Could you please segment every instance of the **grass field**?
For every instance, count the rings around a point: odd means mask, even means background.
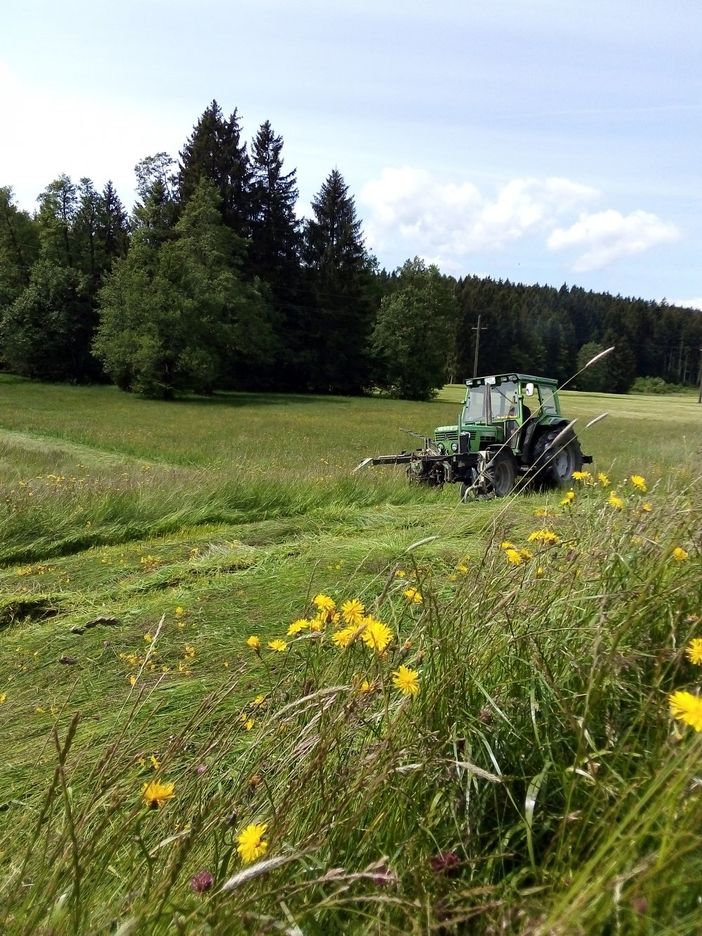
[[[563,405],[609,486],[577,482],[570,507],[560,491],[461,505],[454,486],[437,493],[408,487],[399,468],[351,474],[363,456],[414,447],[402,427],[424,433],[455,420],[463,390],[450,386],[432,403],[241,394],[164,403],[141,400],[108,388],[50,387],[0,375],[0,745],[0,932],[276,932],[695,933],[697,928],[702,806],[697,778],[702,735],[669,717],[669,693],[696,690],[700,670],[684,655],[688,641],[702,636],[700,469],[702,409],[694,398],[563,394]],[[357,598],[385,628],[375,645],[353,626],[346,649],[338,625],[312,602],[321,593],[341,603]],[[175,786],[150,810],[142,793],[152,780]],[[265,824],[261,847],[242,855],[241,832]],[[405,694],[394,684],[401,665],[417,675],[419,692]],[[631,482],[631,474],[646,476],[646,492]],[[584,424],[605,411],[609,416],[588,430]],[[541,529],[558,541],[529,537]],[[288,636],[295,619],[309,622]]]

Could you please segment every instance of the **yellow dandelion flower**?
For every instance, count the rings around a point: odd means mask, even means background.
[[[175,609],[175,616],[178,617],[183,617],[186,613],[186,609],[181,606],[177,606]]]
[[[533,558],[533,554],[527,549],[521,548],[519,552],[523,560],[529,560]]]
[[[310,621],[307,619],[297,619],[291,623],[287,631],[287,636],[294,636],[310,627]]]
[[[649,502],[643,502],[641,505],[641,510],[644,512],[651,512],[652,510],[652,504]]]
[[[548,507],[540,507],[533,510],[533,515],[538,518],[544,518],[550,516],[550,512]]]
[[[256,650],[260,649],[261,645],[261,639],[256,635],[252,635],[247,638],[246,643],[249,648]]]
[[[686,650],[686,654],[691,663],[697,665],[702,665],[702,638],[693,638],[691,641]]]
[[[670,713],[676,719],[692,727],[698,732],[702,731],[702,698],[685,691],[676,691],[669,696]]]
[[[500,545],[503,550],[514,549],[516,548],[514,544],[510,541],[504,540],[506,541],[502,541]]]
[[[632,484],[635,489],[643,493],[647,492],[647,487],[645,479],[642,475],[632,474],[629,479],[630,483]]]
[[[624,500],[620,497],[612,490],[609,494],[607,501],[609,505],[615,509],[620,510],[624,508]]]
[[[271,650],[275,652],[285,652],[287,648],[287,642],[281,639],[275,639],[268,642],[267,646]]]
[[[401,569],[397,569],[394,574],[396,578],[406,578],[407,572]]]
[[[598,472],[597,479],[601,487],[605,488],[609,486],[611,482],[607,474],[603,472]]]
[[[129,676],[129,682],[132,687],[137,683],[137,676],[133,674]]]
[[[251,707],[258,708],[265,704],[266,700],[265,694],[259,694],[251,701]]]
[[[332,612],[336,609],[336,605],[334,601],[330,596],[320,593],[313,598],[313,603],[319,612]]]
[[[359,690],[362,693],[369,693],[373,691],[375,687],[374,683],[368,680],[369,679],[365,679],[360,683]]]
[[[528,538],[529,542],[540,542],[548,544],[555,544],[560,543],[560,538],[552,531],[548,529],[540,529],[542,530],[537,530],[531,533]]]
[[[520,551],[515,548],[506,548],[505,551],[505,556],[508,562],[515,565],[519,565],[523,562],[523,558]]]
[[[159,761],[156,756],[152,754],[150,757],[150,763],[151,767],[155,770],[159,769],[161,765]]]
[[[249,731],[253,728],[255,723],[253,719],[249,716],[245,714],[240,715],[240,721],[244,730]]]
[[[689,553],[683,548],[677,545],[672,552],[672,557],[675,561],[679,562],[683,562],[689,559]]]
[[[246,863],[250,863],[263,856],[266,852],[269,844],[265,841],[264,836],[267,829],[267,824],[250,824],[243,829],[236,838],[237,844],[237,851],[242,860]]]
[[[592,476],[590,472],[586,470],[580,471],[573,471],[571,477],[575,480],[585,484],[592,483]]]
[[[6,701],[7,697],[7,693],[0,693],[0,704],[4,704]]]
[[[317,616],[309,620],[309,628],[311,632],[319,632],[323,630],[325,623],[324,618]]]
[[[174,790],[175,788],[173,783],[164,783],[156,780],[144,785],[143,792],[143,798],[150,809],[156,809],[163,806],[169,800],[174,798],[175,794]]]
[[[416,588],[410,587],[403,592],[403,594],[409,603],[423,603],[423,598],[422,593]]]
[[[559,506],[566,507],[571,506],[574,501],[576,496],[574,490],[569,490],[565,495],[561,501]]]
[[[352,599],[344,602],[341,607],[341,616],[345,624],[349,625],[356,624],[360,624],[365,614],[365,608],[362,602],[358,599]]]
[[[196,653],[195,649],[193,645],[186,644],[184,647],[184,657],[188,659],[192,659],[195,657]]]
[[[144,641],[148,644],[152,643],[154,638],[150,632],[146,632],[143,636]]]
[[[381,654],[393,639],[393,634],[390,628],[383,623],[371,617],[364,618],[365,626],[361,633],[361,641],[368,647]]]
[[[346,649],[352,643],[359,632],[359,628],[355,625],[350,625],[333,633],[331,638],[334,645],[341,649]]]
[[[469,568],[466,562],[460,562],[456,567],[457,572],[463,575],[468,574]]]
[[[416,695],[419,691],[419,676],[417,671],[400,664],[397,671],[393,672],[393,685],[402,693],[406,695]]]

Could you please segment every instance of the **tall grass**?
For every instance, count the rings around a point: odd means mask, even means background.
[[[80,744],[91,715],[68,698],[52,733],[52,775],[7,803],[2,834],[2,926],[16,932],[430,932],[525,933],[696,932],[702,809],[698,779],[700,736],[669,718],[667,694],[698,685],[700,672],[684,655],[689,639],[702,635],[699,485],[643,493],[622,478],[614,504],[599,485],[582,484],[571,506],[560,505],[561,495],[525,502],[540,514],[502,543],[506,504],[489,505],[478,542],[453,538],[448,518],[434,540],[399,548],[376,567],[336,576],[335,601],[357,598],[394,634],[388,649],[377,654],[358,638],[343,650],[332,639],[341,622],[287,636],[292,618],[314,616],[313,595],[281,575],[268,582],[281,592],[290,614],[265,632],[249,619],[237,632],[238,651],[204,627],[171,659],[165,619],[132,653],[133,687],[126,681],[90,750]],[[230,665],[187,696],[170,687],[162,664],[191,666],[219,640]],[[253,863],[241,862],[236,837],[254,823],[265,824],[266,851]],[[149,810],[141,789],[152,778],[174,784],[173,798]],[[419,694],[403,695],[392,678],[402,664],[418,674]],[[529,541],[529,529],[552,531],[558,542]],[[267,648],[273,637],[287,641],[283,653]],[[246,647],[245,636],[261,635],[261,649]],[[422,602],[408,600],[409,588],[421,592]],[[188,705],[172,705],[170,691]]]

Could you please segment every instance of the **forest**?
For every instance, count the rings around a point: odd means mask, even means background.
[[[701,364],[702,312],[660,302],[587,291],[577,286],[526,285],[470,275],[456,279],[415,257],[393,272],[384,270],[366,246],[352,193],[336,167],[322,182],[307,218],[298,218],[296,169],[284,170],[283,139],[266,120],[247,143],[236,108],[228,117],[214,99],[196,122],[177,159],[163,152],[143,158],[135,168],[138,198],[129,212],[109,180],[100,191],[89,177],[76,182],[64,174],[46,185],[33,214],[16,206],[11,186],[0,187],[0,369],[32,379],[59,382],[112,382],[123,390],[166,400],[180,393],[210,394],[223,389],[357,395],[375,390],[406,399],[429,399],[442,384],[473,375],[478,340],[480,374],[515,370],[567,379],[601,349],[614,345],[615,353],[580,377],[576,389],[626,393],[633,387],[696,384]]]

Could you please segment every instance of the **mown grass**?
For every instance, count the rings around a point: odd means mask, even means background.
[[[45,387],[7,379],[0,382],[0,474],[3,484],[0,590],[0,864],[0,927],[12,932],[428,932],[695,932],[700,859],[699,736],[668,718],[667,693],[699,684],[699,672],[683,655],[688,639],[701,635],[699,416],[693,399],[567,397],[564,404],[580,425],[607,409],[612,415],[580,436],[622,496],[622,510],[607,503],[608,489],[585,485],[566,509],[558,492],[460,506],[455,489],[429,493],[407,487],[398,472],[348,476],[363,455],[414,446],[399,426],[425,431],[455,419],[457,390],[449,387],[436,403],[239,396],[169,405],[140,401],[107,388]],[[361,600],[395,635],[385,655],[356,644],[342,651],[332,642],[333,623],[320,635],[285,636],[292,620],[311,613],[318,592]],[[250,822],[265,822],[268,865],[242,865],[235,837]],[[153,777],[175,784],[175,797],[160,809],[146,809],[141,790]],[[418,671],[419,695],[402,696],[391,678],[401,664]],[[557,546],[530,545],[529,533],[546,526],[559,536]],[[534,553],[517,566],[508,563],[504,540]],[[190,879],[204,869],[214,878],[210,890],[194,892]],[[645,495],[624,480],[634,471],[647,477]],[[410,583],[424,594],[422,604],[411,604],[403,594]],[[284,654],[266,649],[274,637],[289,642]],[[263,641],[260,654],[245,647],[251,633]]]

